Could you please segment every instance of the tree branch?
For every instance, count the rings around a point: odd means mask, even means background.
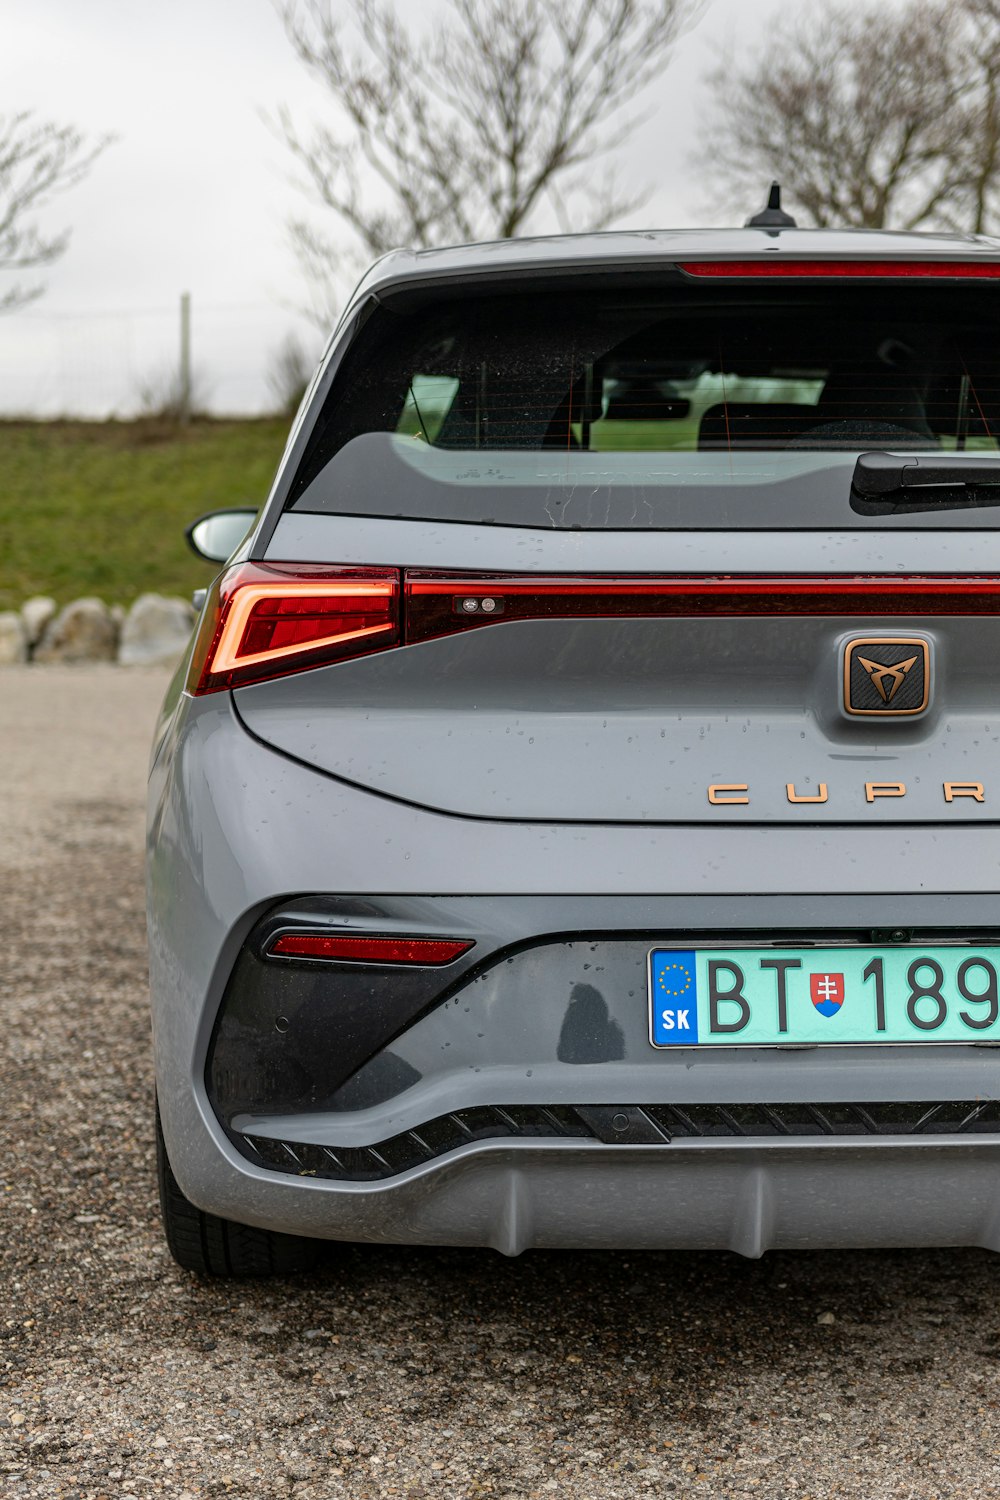
[[[330,122],[301,135],[287,109],[279,110],[277,129],[304,173],[305,187],[368,253],[381,253],[392,242],[424,247],[469,239],[508,237],[528,232],[545,207],[561,223],[579,229],[610,223],[642,201],[611,193],[593,178],[592,165],[606,159],[628,139],[641,118],[642,95],[662,70],[674,40],[698,13],[702,0],[453,0],[434,24],[421,30],[403,24],[393,0],[346,0],[347,25],[334,20],[334,0],[276,0],[287,35],[300,61],[325,90],[332,106]]]
[[[0,116],[0,271],[20,271],[49,265],[67,250],[69,231],[45,235],[32,216],[44,208],[54,196],[77,185],[110,141],[110,136],[89,145],[82,134],[73,127],[38,121],[29,111]],[[16,282],[0,296],[0,311],[10,311],[36,299],[43,291],[42,285]]]

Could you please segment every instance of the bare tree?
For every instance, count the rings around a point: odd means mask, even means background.
[[[727,193],[729,209],[755,201],[765,183],[776,177],[785,185],[787,201],[816,225],[907,229],[940,227],[982,231],[996,218],[993,205],[1000,178],[1000,0],[911,0],[899,10],[880,5],[798,8],[777,25],[766,46],[743,66],[722,65],[710,80],[716,107],[706,119],[701,159],[719,207]]]
[[[955,169],[959,210],[953,221],[960,227],[980,233],[996,227],[999,218],[996,201],[1000,184],[1000,0],[964,0],[965,84],[955,108],[956,119],[949,153]]]
[[[302,168],[312,194],[352,235],[369,258],[397,245],[426,246],[523,234],[547,208],[563,228],[604,228],[643,201],[620,191],[608,175],[596,175],[594,165],[624,144],[640,119],[635,107],[665,64],[671,45],[699,8],[700,0],[453,0],[425,32],[411,31],[388,0],[276,0],[288,36],[301,61],[330,94],[336,125],[319,124],[303,137],[286,107],[279,111],[279,129]],[[304,271],[315,287],[328,272],[333,253],[327,233],[299,219],[289,229]]]
[[[66,251],[70,231],[52,235],[45,235],[33,217],[51,198],[81,182],[93,162],[109,142],[109,137],[90,144],[76,128],[38,120],[28,111],[0,116],[0,271],[17,273],[50,264]],[[42,295],[43,285],[16,281],[0,294],[0,312],[13,310]]]

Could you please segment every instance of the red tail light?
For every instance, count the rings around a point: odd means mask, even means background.
[[[447,576],[412,573],[405,577],[405,631],[408,644],[503,621],[556,618],[860,615],[870,616],[976,614],[1000,613],[1000,577],[888,576],[710,576],[615,579],[501,575]]]
[[[450,963],[473,947],[473,941],[395,937],[365,937],[301,933],[289,933],[279,937],[267,948],[267,956],[316,960],[402,965],[441,966]]]
[[[221,577],[204,612],[188,678],[188,691],[199,695],[236,687],[405,644],[410,645],[488,625],[527,620],[562,619],[845,615],[872,617],[1000,614],[1000,577],[989,575],[827,575],[767,576],[755,575],[599,577],[491,574],[441,574],[393,569],[280,564],[240,564]]]
[[[234,567],[221,577],[205,610],[189,673],[188,690],[197,695],[239,686],[391,646],[399,642],[400,575],[396,569],[245,563]]]
[[[707,277],[800,277],[823,278],[1000,278],[1000,261],[838,260],[792,260],[774,256],[768,259],[706,261],[681,263],[679,268],[689,275]]]

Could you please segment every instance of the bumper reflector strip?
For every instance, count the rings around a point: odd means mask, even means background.
[[[399,937],[362,937],[358,936],[303,933],[286,933],[271,943],[267,950],[267,957],[359,963],[402,965],[441,966],[452,962],[474,946],[472,940],[454,940]]]

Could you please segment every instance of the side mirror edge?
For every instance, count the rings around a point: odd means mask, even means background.
[[[203,560],[215,563],[225,563],[236,550],[256,520],[258,513],[257,509],[246,506],[222,509],[209,512],[197,517],[185,530],[185,538],[192,551]]]

